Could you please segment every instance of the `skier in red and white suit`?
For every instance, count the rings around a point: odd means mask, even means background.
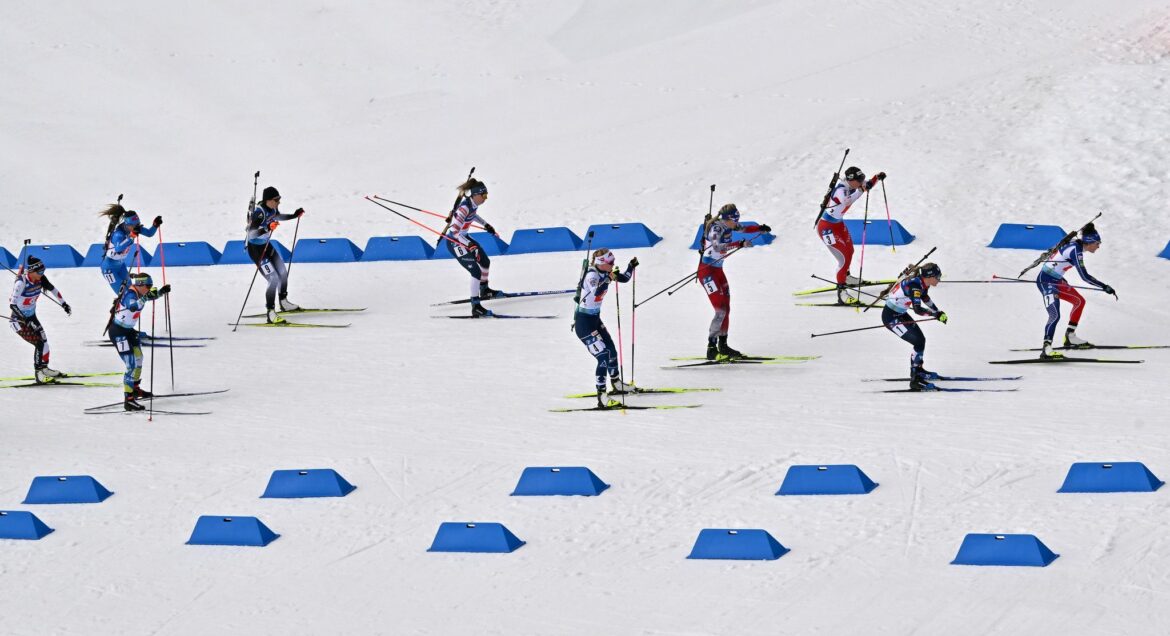
[[[867,181],[864,173],[858,167],[849,167],[845,172],[845,178],[836,184],[830,194],[828,203],[816,225],[816,230],[819,237],[836,259],[838,267],[836,277],[838,301],[844,304],[855,302],[847,295],[846,286],[859,284],[860,280],[850,275],[850,267],[854,248],[852,239],[843,219],[852,204],[887,176],[881,171]]]
[[[730,291],[728,282],[723,270],[725,259],[734,249],[751,247],[753,238],[749,239],[733,240],[733,232],[754,233],[765,233],[770,231],[770,226],[751,224],[743,225],[739,223],[740,213],[734,204],[727,204],[720,209],[717,218],[706,229],[703,242],[703,253],[696,276],[704,288],[715,311],[709,330],[706,356],[708,360],[714,360],[718,357],[734,358],[743,356],[740,352],[728,346],[727,342],[729,325],[730,301]]]

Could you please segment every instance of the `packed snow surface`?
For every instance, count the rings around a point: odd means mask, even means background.
[[[616,337],[619,292],[626,373],[642,386],[722,387],[722,392],[636,398],[639,404],[702,404],[693,410],[551,414],[591,386],[593,361],[568,328],[573,304],[564,298],[494,303],[507,313],[558,314],[558,320],[456,322],[431,304],[464,296],[468,277],[453,261],[294,266],[290,298],[307,307],[369,307],[362,313],[300,319],[350,325],[349,329],[231,329],[252,273],[250,267],[168,268],[175,335],[216,336],[207,347],[173,351],[177,390],[231,389],[228,394],[168,403],[175,410],[214,410],[206,417],[85,416],[83,408],[120,399],[116,387],[0,390],[0,509],[32,509],[57,532],[38,542],[0,541],[0,609],[6,634],[116,634],[193,633],[806,634],[1167,633],[1170,559],[1167,494],[1071,495],[1055,493],[1072,461],[1142,461],[1164,479],[1170,472],[1166,386],[1170,352],[1089,352],[1102,357],[1146,360],[1142,365],[990,366],[987,361],[1035,355],[1007,349],[1040,346],[1045,314],[1035,286],[945,283],[1017,274],[1037,253],[985,248],[1002,221],[1078,227],[1099,211],[1103,245],[1087,264],[1121,299],[1090,291],[1079,334],[1099,344],[1169,344],[1166,261],[1155,257],[1170,238],[1164,199],[1170,161],[1170,8],[1164,0],[974,2],[559,1],[295,2],[264,3],[8,2],[0,10],[0,186],[6,202],[0,244],[16,253],[23,239],[84,247],[103,239],[98,210],[120,194],[147,219],[161,213],[166,241],[240,239],[253,172],[282,191],[285,211],[306,207],[299,237],[368,237],[426,232],[362,200],[371,192],[444,212],[471,165],[492,190],[482,213],[506,237],[519,228],[641,220],[666,239],[652,250],[618,250],[619,264],[637,255],[639,299],[694,271],[690,242],[716,183],[715,206],[735,201],[746,219],[770,223],[778,241],[730,258],[732,345],[749,353],[822,356],[805,364],[667,371],[671,356],[702,355],[711,310],[698,284],[640,306],[633,330],[631,284],[610,292],[604,318]],[[865,277],[892,275],[933,247],[945,281],[933,294],[951,322],[927,325],[927,367],[949,375],[1024,375],[1011,393],[889,394],[862,379],[905,375],[909,346],[882,330],[811,339],[809,333],[878,325],[877,312],[794,306],[791,293],[832,274],[834,262],[811,228],[817,205],[845,147],[851,164],[888,173],[889,212],[918,237],[911,246],[866,248]],[[95,268],[49,272],[75,310],[71,319],[42,299],[54,367],[67,371],[119,371],[114,352],[82,343],[100,338],[112,294]],[[1048,568],[975,568],[948,565],[966,532],[1034,533],[1061,557]],[[774,497],[790,464],[857,463],[881,486],[859,497]],[[765,528],[792,552],[767,563],[685,560],[700,528]],[[494,258],[492,287],[523,291],[574,286],[580,252]],[[425,551],[442,521],[500,521],[528,543],[511,555],[450,555]],[[597,498],[510,498],[524,466],[587,465],[613,487]],[[198,515],[256,515],[282,536],[265,549],[184,546]],[[359,488],[344,499],[259,500],[272,469],[333,467]],[[117,494],[93,506],[21,506],[33,476],[91,474]],[[0,339],[2,375],[28,374],[31,348],[11,334]],[[145,384],[170,392],[169,352],[155,350]],[[885,202],[872,197],[868,215],[884,222]],[[289,245],[292,222],[276,232]]]

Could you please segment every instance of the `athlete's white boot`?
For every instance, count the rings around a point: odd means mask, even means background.
[[[286,298],[281,298],[279,302],[280,302],[280,307],[283,312],[297,311],[301,309],[301,307],[290,301]]]

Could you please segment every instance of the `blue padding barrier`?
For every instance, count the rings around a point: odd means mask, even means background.
[[[1067,493],[1154,492],[1164,484],[1142,462],[1126,462],[1104,463],[1078,462],[1071,466],[1061,487],[1058,492]]]
[[[214,265],[218,263],[222,254],[207,242],[169,242],[161,244],[156,250],[156,254],[160,257],[160,264],[165,260],[166,266],[199,266]]]
[[[252,265],[253,263],[246,250],[244,241],[240,240],[234,240],[225,244],[221,257],[217,264],[247,264]],[[287,264],[290,256],[290,251],[277,240],[272,240],[269,245],[276,249]]]
[[[240,517],[206,515],[200,516],[186,545],[197,545],[252,546],[259,547],[265,546],[281,536],[275,533],[257,518],[248,516]]]
[[[323,263],[355,262],[361,260],[362,250],[347,238],[304,238],[298,240],[294,247],[294,260],[298,262]]]
[[[732,240],[736,241],[755,238],[752,241],[752,247],[758,247],[772,244],[776,237],[770,233],[764,233],[762,236],[758,233],[749,233],[734,231],[732,234]],[[697,228],[694,239],[689,249],[696,250],[700,249],[705,227],[701,224]],[[747,225],[756,223],[753,221],[745,221],[741,224]]]
[[[914,241],[915,237],[906,230],[898,220],[889,221],[882,219],[871,219],[867,221],[860,219],[851,219],[844,221],[854,244],[860,246],[864,235],[864,242],[868,245],[905,245]],[[894,239],[891,242],[891,225]],[[863,225],[868,228],[863,233]]]
[[[611,249],[652,247],[663,239],[642,223],[632,222],[633,223],[598,224],[589,226],[586,235],[585,243],[589,243],[592,249],[607,248]],[[588,233],[594,233],[591,243],[588,238]]]
[[[12,269],[16,269],[16,257],[10,252],[7,249],[0,247],[0,262],[2,262],[5,267]]]
[[[497,256],[506,253],[510,246],[501,239],[486,232],[473,232],[468,235],[477,242],[488,256]],[[434,259],[453,258],[447,246],[448,239],[440,239],[437,247],[435,247],[432,257]]]
[[[511,496],[545,496],[566,495],[595,496],[610,487],[587,467],[527,467],[526,466]]]
[[[790,550],[780,544],[770,533],[761,529],[702,529],[687,559],[767,560],[777,560]]]
[[[1054,553],[1035,536],[1030,534],[967,534],[952,564],[960,565],[1011,566],[1026,566],[1045,567],[1060,555]]]
[[[84,503],[99,503],[114,494],[92,477],[87,475],[77,476],[39,476],[35,477],[23,502],[25,504],[61,504]]]
[[[466,552],[489,553],[510,553],[525,544],[505,527],[498,523],[443,522],[439,529],[428,552]]]
[[[343,497],[351,492],[356,488],[333,469],[306,469],[302,470],[276,470],[272,474],[262,498],[299,498],[322,497]]]
[[[1166,246],[1158,255],[1158,257],[1170,259],[1170,242],[1168,242]]]
[[[512,235],[508,250],[509,255],[513,254],[573,251],[580,249],[583,244],[582,239],[566,227],[549,227],[516,230]]]
[[[874,482],[856,465],[794,465],[789,468],[777,495],[823,495],[866,494],[872,491],[878,484]]]
[[[64,268],[81,267],[84,260],[81,254],[70,245],[62,244],[55,244],[51,245],[32,245],[24,246],[18,256],[18,264],[25,262],[26,254],[31,254],[44,262],[47,268]]]
[[[26,511],[0,511],[0,539],[38,540],[54,531],[45,524],[33,513]]]
[[[1061,227],[1052,225],[1034,225],[1005,223],[1000,225],[992,241],[988,246],[992,248],[1047,250],[1059,243],[1068,234]]]
[[[151,254],[144,248],[137,244],[131,248],[129,253],[124,261],[129,268],[134,269],[139,263],[144,267],[149,266],[152,260]],[[105,253],[105,244],[91,244],[84,256],[81,267],[99,267],[104,259]]]
[[[426,260],[431,258],[435,250],[433,246],[420,237],[416,236],[402,236],[398,237],[373,237],[369,239],[363,252],[361,260],[368,261]]]

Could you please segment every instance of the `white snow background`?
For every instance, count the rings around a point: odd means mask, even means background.
[[[1167,262],[1155,257],[1170,238],[1164,199],[1170,161],[1170,6],[1164,0],[987,2],[537,1],[7,2],[0,6],[0,244],[15,252],[22,239],[87,247],[104,235],[97,211],[120,194],[147,219],[161,213],[166,241],[239,239],[254,170],[282,191],[285,211],[306,207],[300,236],[366,238],[419,231],[361,199],[370,192],[444,211],[470,165],[492,190],[482,213],[507,237],[518,228],[642,220],[666,239],[654,249],[618,252],[619,263],[638,256],[638,295],[643,298],[694,268],[689,244],[715,182],[716,198],[775,228],[777,241],[727,262],[733,295],[731,344],[752,354],[821,354],[809,364],[663,371],[671,356],[702,354],[711,308],[697,285],[645,305],[637,313],[636,382],[646,386],[719,386],[723,392],[639,398],[640,403],[699,403],[697,410],[550,414],[591,385],[593,361],[569,330],[571,300],[497,302],[510,313],[559,313],[554,321],[446,321],[428,304],[464,296],[468,277],[453,261],[294,266],[290,298],[306,306],[368,306],[366,313],[316,319],[353,325],[346,330],[230,330],[251,276],[249,266],[168,269],[176,335],[217,336],[207,348],[174,351],[177,388],[232,390],[170,407],[215,413],[193,418],[82,415],[82,408],[119,399],[117,388],[0,391],[0,509],[32,509],[57,531],[40,542],[0,542],[0,631],[13,634],[379,633],[614,634],[811,634],[1166,633],[1170,573],[1167,493],[1098,496],[1055,493],[1072,461],[1143,461],[1163,479],[1170,473],[1165,394],[1170,352],[1101,352],[1102,357],[1145,359],[1142,365],[992,367],[1014,347],[1039,347],[1046,313],[1032,285],[941,285],[933,295],[951,323],[926,325],[928,367],[957,375],[1024,374],[1017,393],[887,395],[860,379],[905,374],[909,346],[881,330],[810,340],[809,333],[878,324],[875,312],[795,307],[790,294],[834,270],[810,223],[843,148],[867,172],[886,171],[891,211],[918,239],[902,249],[867,248],[865,274],[891,275],[933,246],[946,280],[1016,274],[1036,253],[985,248],[1001,221],[1078,226],[1098,211],[1104,242],[1087,266],[1119,291],[1120,301],[1090,291],[1080,334],[1099,343],[1168,344]],[[106,372],[122,368],[113,351],[80,344],[100,337],[111,295],[96,268],[49,272],[75,309],[72,319],[41,302],[57,369]],[[1062,557],[1046,569],[949,566],[966,532],[1033,532]],[[882,485],[863,497],[774,497],[788,465],[854,462]],[[770,563],[685,560],[703,527],[765,528],[793,552]],[[509,498],[521,470],[528,465],[588,465],[613,487],[598,498]],[[508,556],[426,553],[441,521],[500,521],[529,543]],[[509,291],[573,287],[580,253],[494,258],[492,285]],[[333,467],[359,488],[341,500],[258,500],[272,469]],[[265,549],[184,546],[197,516],[254,514],[283,536]],[[91,474],[117,493],[99,506],[21,506],[34,475]],[[0,337],[0,373],[28,373],[31,348],[11,334]],[[623,337],[630,357],[630,289],[622,285]],[[164,353],[156,352],[155,388],[171,389]],[[616,336],[616,296],[610,292],[605,318]]]

